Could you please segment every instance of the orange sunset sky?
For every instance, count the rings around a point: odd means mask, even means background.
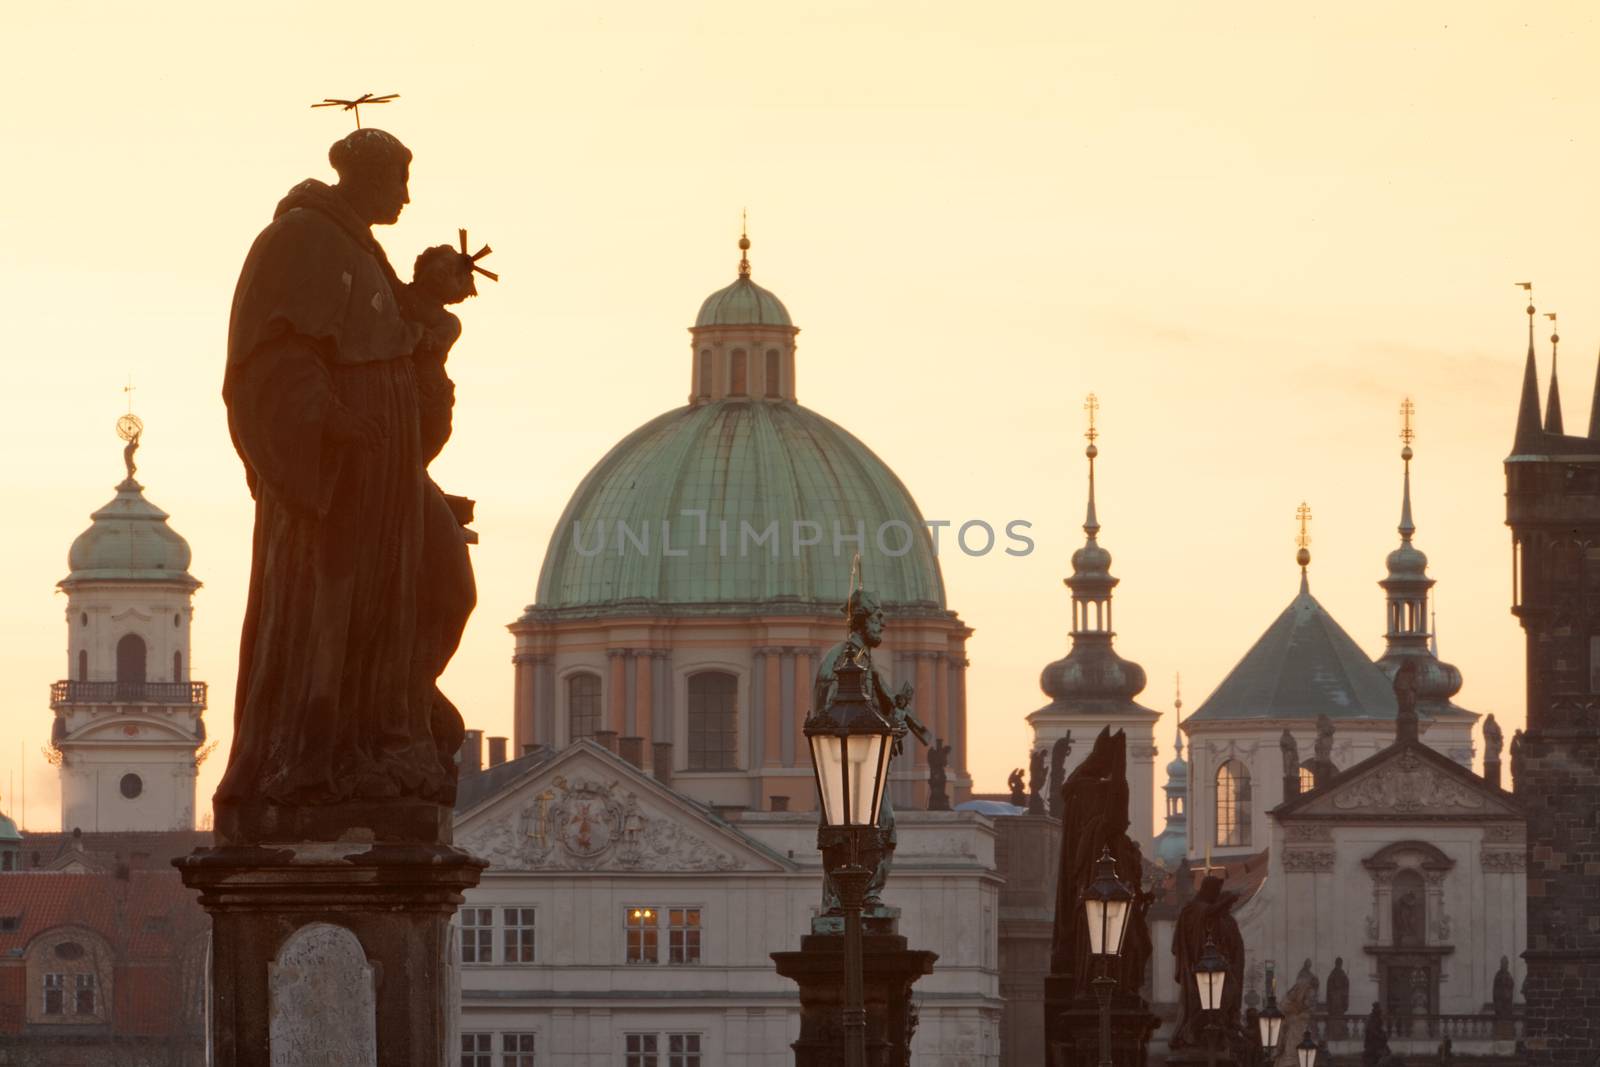
[[[1194,709],[1296,591],[1294,507],[1313,506],[1311,589],[1370,654],[1381,648],[1383,556],[1397,543],[1400,399],[1416,401],[1415,518],[1436,586],[1441,654],[1465,672],[1459,702],[1515,728],[1523,722],[1521,633],[1509,611],[1509,548],[1501,494],[1527,332],[1519,281],[1533,279],[1539,310],[1560,312],[1567,426],[1586,426],[1600,326],[1596,17],[1591,4],[1411,4],[743,3],[280,4],[246,17],[214,3],[22,5],[8,11],[0,76],[0,275],[8,385],[0,442],[7,528],[0,580],[0,805],[38,829],[57,824],[47,685],[68,674],[61,594],[68,546],[123,474],[114,425],[129,375],[146,425],[138,478],[195,550],[194,677],[211,683],[210,732],[227,745],[252,510],[219,395],[229,302],[243,254],[289,185],[330,174],[325,152],[351,120],[307,105],[324,97],[398,91],[400,101],[366,115],[413,148],[412,205],[381,238],[398,264],[466,225],[504,279],[462,310],[466,331],[449,364],[458,387],[455,436],[433,471],[444,489],[477,498],[479,607],[443,684],[473,726],[511,732],[511,622],[531,599],[545,546],[569,493],[613,441],[687,396],[687,328],[703,296],[733,280],[740,209],[749,208],[754,279],[783,297],[799,327],[799,400],[852,429],[897,471],[930,519],[1033,522],[1031,557],[941,555],[951,604],[971,626],[970,753],[980,789],[996,790],[1025,756],[1039,670],[1068,647],[1067,557],[1083,538],[1083,394],[1101,397],[1100,536],[1116,560],[1118,649],[1148,669],[1163,764],[1170,754],[1173,674]],[[208,799],[224,760],[204,766],[199,791]],[[1548,324],[1540,318],[1541,377],[1549,376]]]

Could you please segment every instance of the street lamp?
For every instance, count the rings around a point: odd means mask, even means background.
[[[1101,974],[1092,981],[1099,1007],[1100,1051],[1100,1067],[1112,1067],[1110,1048],[1110,1007],[1116,980],[1109,975],[1110,961],[1120,956],[1123,939],[1133,902],[1133,892],[1116,878],[1115,863],[1108,848],[1103,848],[1101,857],[1096,861],[1094,880],[1083,890],[1082,899],[1089,933],[1090,953],[1100,958]]]
[[[1308,1028],[1304,1033],[1303,1039],[1297,1047],[1297,1052],[1299,1067],[1315,1067],[1318,1054],[1318,1047]]]
[[[874,870],[860,861],[864,835],[875,834],[896,728],[879,714],[865,691],[867,670],[858,660],[859,648],[848,641],[835,669],[836,689],[832,700],[808,716],[802,728],[810,747],[822,815],[818,844],[838,893],[845,924],[845,1002],[842,1018],[847,1067],[865,1067],[866,1012],[864,1007],[861,917],[866,893]],[[837,857],[841,845],[845,851],[844,863],[828,863],[830,856]]]
[[[1279,1043],[1284,1017],[1276,1002],[1275,993],[1275,967],[1273,961],[1268,961],[1265,966],[1266,972],[1266,1006],[1258,1017],[1260,1043],[1263,1051],[1263,1063],[1270,1066]]]
[[[1217,1041],[1216,1037],[1219,1026],[1217,1019],[1221,1011],[1227,979],[1227,962],[1218,952],[1212,938],[1208,932],[1201,957],[1197,962],[1194,973],[1202,1010],[1206,1012],[1209,1020],[1206,1026],[1208,1064],[1214,1067]]]

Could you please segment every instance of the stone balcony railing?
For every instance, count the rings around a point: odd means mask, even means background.
[[[1428,1015],[1385,1016],[1385,1024],[1391,1040],[1428,1040],[1436,1042],[1447,1037],[1454,1043],[1473,1042],[1514,1041],[1522,1036],[1523,1021],[1519,1013],[1507,1018],[1498,1018],[1492,1014],[1442,1014]],[[1359,1041],[1365,1032],[1367,1015],[1345,1015],[1337,1018],[1318,1013],[1315,1017],[1316,1033],[1323,1038],[1334,1036]]]
[[[50,690],[50,707],[56,709],[70,705],[95,704],[140,704],[184,706],[203,711],[207,705],[207,684],[203,682],[133,682],[59,681],[52,684]]]

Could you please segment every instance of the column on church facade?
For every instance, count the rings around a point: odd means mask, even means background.
[[[937,700],[936,669],[938,653],[920,651],[915,653],[915,679],[914,684],[916,691],[911,710],[920,710],[929,717],[925,724],[931,728],[936,717],[933,712]],[[920,770],[927,767],[927,748],[914,739],[908,739],[907,746],[913,756],[913,765]]]
[[[610,674],[607,697],[607,712],[605,728],[623,735],[627,733],[627,720],[629,713],[627,702],[628,681],[627,677],[628,649],[609,649],[607,653],[609,660]]]
[[[760,664],[763,693],[763,711],[765,720],[764,739],[764,762],[766,766],[775,767],[783,765],[784,722],[782,708],[782,675],[781,650],[774,647],[757,648],[757,659]]]
[[[797,716],[795,684],[796,671],[795,658],[795,649],[788,647],[781,650],[779,677],[780,725],[780,757],[783,767],[794,767],[797,754],[804,754],[804,748],[796,749],[796,739],[799,734],[798,724],[803,717],[803,711]]]
[[[794,660],[793,697],[795,712],[792,728],[792,741],[795,757],[789,766],[810,766],[808,746],[803,731],[804,720],[810,709],[811,692],[815,667],[813,650],[808,648],[798,648],[793,651]]]
[[[741,762],[751,771],[757,771],[766,764],[766,739],[768,732],[766,718],[769,705],[766,698],[766,660],[760,648],[752,650],[748,694],[748,731],[741,738],[740,745],[746,756]]]
[[[534,664],[534,680],[533,689],[535,700],[533,721],[534,725],[533,742],[554,746],[557,740],[556,730],[557,712],[555,669],[552,656],[544,655]]]
[[[966,776],[968,772],[967,739],[967,669],[969,662],[964,655],[958,654],[948,658],[952,681],[950,692],[952,705],[950,720],[952,754],[950,764],[953,774]]]
[[[947,656],[943,653],[933,653],[933,669],[935,685],[932,707],[932,720],[927,724],[935,736],[935,743],[948,738],[950,734],[949,697],[949,673],[947,665]]]
[[[633,657],[635,679],[634,684],[634,722],[631,736],[642,738],[644,758],[647,765],[650,759],[651,745],[655,737],[653,730],[655,657],[654,650],[645,649],[636,651]]]
[[[536,656],[529,653],[518,653],[513,657],[514,669],[514,712],[512,741],[515,750],[513,755],[520,755],[524,745],[535,743],[537,738],[535,707],[536,703],[535,667]]]

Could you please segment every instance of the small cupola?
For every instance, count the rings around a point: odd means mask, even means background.
[[[709,295],[703,302],[691,331],[692,363],[690,403],[696,405],[725,400],[745,401],[792,402],[796,400],[794,358],[797,332],[781,299],[752,280],[748,252],[752,244],[744,231],[738,243],[741,255],[734,283]]]

